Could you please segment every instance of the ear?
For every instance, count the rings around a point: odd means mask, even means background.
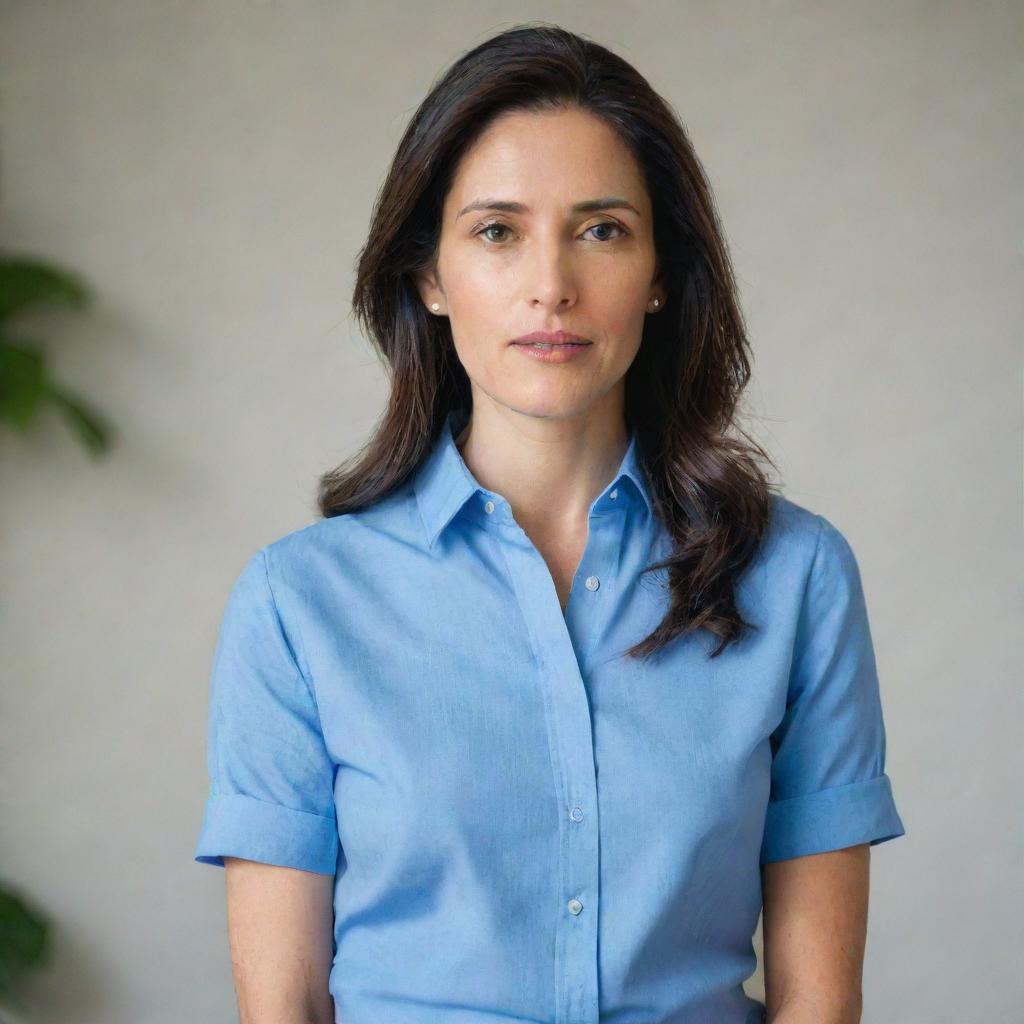
[[[421,299],[430,313],[443,314],[445,310],[445,299],[443,291],[440,287],[435,271],[431,269],[415,273],[414,282]],[[436,303],[439,307],[436,311],[431,307]]]
[[[661,273],[657,272],[651,283],[650,290],[650,300],[657,298],[659,301],[659,310],[665,307],[668,295]]]

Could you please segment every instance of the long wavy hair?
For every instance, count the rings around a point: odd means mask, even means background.
[[[672,109],[629,63],[599,44],[547,22],[516,25],[468,51],[437,79],[408,124],[376,200],[368,237],[357,258],[353,308],[358,323],[384,361],[390,383],[390,396],[374,433],[358,453],[319,478],[318,507],[325,518],[367,507],[407,481],[426,457],[452,407],[471,408],[470,382],[456,354],[448,321],[427,313],[415,284],[416,274],[436,268],[444,200],[462,155],[496,117],[506,112],[580,108],[603,120],[626,143],[641,168],[652,203],[657,270],[668,296],[661,314],[646,319],[639,350],[625,377],[625,417],[638,433],[639,458],[651,485],[652,504],[673,541],[670,557],[647,566],[644,572],[667,569],[669,605],[655,631],[624,653],[643,660],[680,635],[704,628],[719,639],[712,658],[754,626],[740,618],[734,588],[767,530],[773,488],[757,461],[774,462],[735,422],[738,399],[750,376],[750,356],[732,268],[709,183],[682,124]]]

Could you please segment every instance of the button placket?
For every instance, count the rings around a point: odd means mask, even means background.
[[[599,830],[596,793],[596,766],[589,698],[580,664],[586,652],[581,647],[581,640],[592,633],[599,611],[594,594],[581,588],[571,594],[564,616],[552,576],[542,556],[512,517],[512,528],[501,547],[539,666],[548,739],[552,752],[557,802],[568,810],[558,816],[559,856],[556,878],[562,893],[561,912],[555,922],[555,1024],[599,1024],[598,968]],[[581,566],[608,564],[596,553],[608,547],[606,531],[600,528],[601,516],[593,516]]]
[[[610,574],[617,563],[622,531],[625,525],[626,504],[614,509],[590,515],[588,542],[576,571],[576,578],[583,578],[583,588],[574,587],[570,592],[564,617],[571,636],[581,671],[585,677],[588,671],[593,640],[606,616],[611,592],[602,593],[602,587],[611,579]]]

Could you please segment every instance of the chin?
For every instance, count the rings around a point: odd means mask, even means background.
[[[540,395],[534,394],[517,400],[510,400],[503,403],[512,410],[520,414],[543,419],[561,420],[581,415],[593,404],[592,400],[588,400],[577,395],[554,395],[548,394]]]

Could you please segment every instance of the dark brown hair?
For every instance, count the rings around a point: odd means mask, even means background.
[[[470,384],[455,351],[447,319],[427,313],[414,282],[418,273],[435,268],[444,200],[461,157],[498,114],[578,107],[605,121],[627,145],[641,168],[653,206],[657,274],[667,292],[665,309],[646,321],[639,350],[625,378],[625,416],[637,431],[641,461],[650,482],[654,507],[674,542],[671,556],[644,571],[668,570],[669,608],[656,630],[625,653],[644,659],[675,638],[703,627],[719,639],[713,658],[753,625],[740,618],[735,601],[735,582],[754,556],[770,519],[770,485],[756,458],[774,462],[735,422],[738,399],[751,373],[748,344],[729,257],[708,180],[677,115],[632,66],[606,48],[558,26],[535,22],[514,27],[481,43],[456,61],[433,85],[409,123],[375,203],[369,234],[357,260],[353,307],[358,322],[384,360],[390,380],[390,397],[374,434],[356,456],[321,477],[317,504],[325,518],[367,507],[406,481],[427,455],[452,407],[471,408]],[[734,427],[745,440],[726,436]]]

